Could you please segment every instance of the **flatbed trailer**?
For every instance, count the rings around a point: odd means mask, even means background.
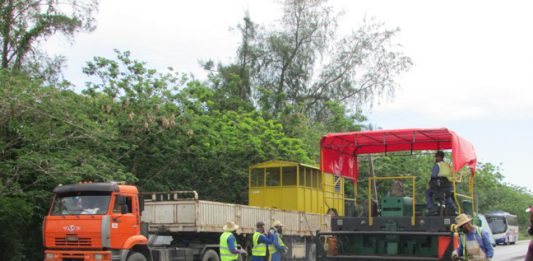
[[[237,231],[237,240],[242,247],[249,250],[252,236],[256,229],[256,222],[261,221],[268,226],[275,220],[280,220],[283,225],[284,242],[289,248],[286,258],[292,260],[314,260],[315,254],[314,236],[318,230],[325,231],[330,231],[331,216],[318,214],[283,210],[202,200],[198,200],[197,195],[193,198],[183,199],[179,196],[182,192],[175,193],[144,193],[152,195],[149,199],[145,199],[142,220],[148,233],[155,236],[172,236],[174,240],[179,242],[188,241],[196,241],[195,245],[190,245],[188,251],[198,259],[211,249],[218,252],[218,239],[222,231],[222,224],[229,220],[233,221],[240,226]],[[172,249],[162,250],[157,251],[172,251]]]

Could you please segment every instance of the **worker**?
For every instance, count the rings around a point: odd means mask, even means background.
[[[239,258],[239,254],[247,254],[242,250],[237,249],[236,239],[233,233],[239,226],[232,221],[228,221],[223,227],[223,232],[220,237],[219,243],[220,259],[222,261],[237,261]]]
[[[526,209],[526,212],[529,213],[530,219],[530,225],[528,229],[528,234],[533,236],[533,205],[530,205],[529,208]],[[525,261],[533,261],[533,240],[530,240],[528,248],[528,251],[526,255]]]
[[[435,163],[432,170],[431,179],[434,180],[440,178],[446,182],[442,185],[447,194],[445,199],[446,201],[446,205],[451,207],[454,213],[457,213],[456,207],[454,202],[451,196],[453,190],[451,182],[452,176],[452,168],[448,163],[444,161],[444,155],[445,155],[443,151],[437,151],[435,155]],[[436,190],[430,186],[426,192],[426,205],[427,209],[431,212],[433,206],[432,197]]]
[[[282,224],[279,220],[275,220],[272,225],[272,227],[269,233],[273,235],[273,242],[270,246],[269,244],[270,261],[281,261],[282,259],[283,254],[287,253],[287,248],[282,239],[282,229],[283,225]]]
[[[455,219],[457,228],[459,232],[459,244],[457,249],[452,252],[452,260],[459,260],[460,256],[463,260],[472,261],[486,261],[493,257],[494,251],[493,247],[490,241],[488,233],[479,227],[472,225],[470,217],[465,214],[460,214]]]
[[[262,222],[257,222],[256,227],[256,231],[253,235],[252,240],[252,254],[251,261],[264,261],[266,260],[267,252],[267,246],[273,243],[273,235],[271,234],[265,234],[264,223]]]

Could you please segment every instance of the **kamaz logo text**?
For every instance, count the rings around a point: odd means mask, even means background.
[[[78,226],[72,225],[68,225],[70,226],[64,226],[63,229],[69,232],[73,232],[81,230],[80,229],[80,227]]]

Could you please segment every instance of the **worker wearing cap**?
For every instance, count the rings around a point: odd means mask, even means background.
[[[530,207],[526,209],[526,212],[529,213],[530,219],[530,225],[528,229],[528,231],[529,235],[533,235],[533,205],[530,205]],[[526,255],[525,261],[533,261],[533,240],[531,240],[528,247],[528,251]]]
[[[243,251],[236,248],[236,239],[233,233],[239,226],[232,221],[228,221],[223,227],[224,231],[220,237],[219,245],[220,255],[221,261],[234,261],[238,260],[240,254],[247,254]]]
[[[441,178],[446,178],[448,182],[444,185],[447,193],[451,194],[453,189],[451,185],[452,175],[453,174],[451,166],[443,160],[445,155],[443,151],[437,151],[435,155],[435,163],[433,167],[431,177],[432,179]],[[426,206],[428,210],[432,210],[431,209],[433,205],[432,199],[432,195],[436,192],[433,188],[429,187],[426,192]],[[453,200],[450,196],[446,196],[446,204],[452,208],[455,214],[456,208],[455,204]]]
[[[459,246],[452,254],[452,259],[457,260],[462,256],[464,260],[471,261],[486,261],[493,257],[494,250],[489,238],[488,233],[479,227],[472,225],[470,217],[465,214],[460,214],[455,219],[457,228],[459,232]]]
[[[264,261],[266,260],[267,252],[267,246],[273,243],[273,235],[271,234],[265,234],[264,223],[259,221],[256,225],[256,231],[253,235],[252,240],[252,254],[251,261]]]
[[[279,220],[275,220],[272,225],[270,232],[273,236],[273,242],[270,246],[269,244],[270,261],[281,261],[283,254],[287,252],[287,248],[282,239],[282,229],[283,225],[282,224]]]

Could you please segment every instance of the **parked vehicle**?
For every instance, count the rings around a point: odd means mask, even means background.
[[[505,244],[503,245],[511,244],[515,244],[518,240],[519,231],[517,218],[516,215],[511,214],[507,212],[501,211],[495,211],[486,214],[487,221],[492,231],[496,244]]]
[[[321,167],[323,171],[355,179],[356,183],[362,183],[368,194],[358,196],[364,198],[362,215],[354,217],[332,217],[332,231],[319,231],[317,239],[318,260],[451,260],[451,254],[458,241],[457,231],[453,225],[455,221],[455,214],[446,201],[446,197],[453,197],[457,210],[471,215],[475,214],[474,200],[474,182],[476,162],[476,155],[472,145],[453,131],[446,129],[405,129],[401,130],[385,130],[327,134],[321,141]],[[437,215],[430,215],[425,211],[426,203],[418,204],[421,200],[417,198],[415,182],[417,177],[400,173],[390,173],[386,176],[379,176],[372,174],[373,160],[368,160],[371,174],[361,178],[359,174],[360,160],[375,155],[397,156],[407,157],[417,151],[425,153],[436,150],[451,150],[453,179],[445,182],[452,182],[453,194],[448,193],[445,187],[439,186],[440,182],[435,182],[434,202],[438,208]],[[410,190],[387,193],[378,193],[381,183],[393,180],[402,180]],[[467,166],[471,169],[464,179],[459,179],[458,171]],[[458,191],[458,187],[467,188],[466,192]],[[402,151],[407,153],[393,154]],[[432,172],[428,169],[427,176]],[[462,186],[457,185],[462,182]]]
[[[478,213],[477,218],[475,223],[488,233],[490,241],[493,246],[496,246],[496,242],[493,235],[492,231],[485,216],[482,214]]]
[[[45,251],[45,261],[90,261],[94,260],[151,261],[190,260],[219,261],[219,238],[224,224],[228,221],[233,221],[239,225],[236,238],[241,247],[249,250],[256,223],[261,220],[268,226],[275,220],[280,220],[283,225],[283,240],[288,248],[286,260],[314,260],[316,256],[314,237],[317,230],[329,231],[331,216],[324,213],[331,211],[343,213],[344,189],[339,180],[329,174],[322,176],[317,167],[291,162],[277,162],[273,161],[255,165],[250,168],[249,189],[251,206],[201,200],[195,191],[182,191],[159,193],[139,193],[136,186],[114,183],[86,183],[58,186],[53,190],[55,194],[51,208],[43,223],[43,232]],[[321,187],[331,187],[333,190],[322,190]],[[335,210],[326,206],[336,206]],[[275,200],[277,196],[284,196]]]

